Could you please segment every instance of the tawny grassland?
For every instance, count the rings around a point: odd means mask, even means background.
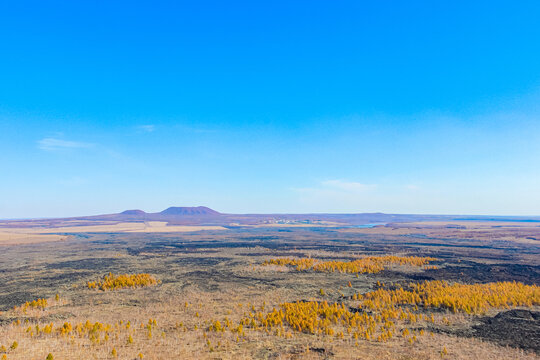
[[[115,275],[111,273],[92,281],[77,285],[76,295],[65,296],[60,292],[56,297],[28,302],[1,314],[0,339],[1,359],[174,359],[178,358],[239,359],[259,358],[296,359],[312,359],[328,357],[339,359],[359,358],[366,359],[538,359],[537,355],[516,349],[503,347],[476,339],[452,336],[437,329],[449,329],[468,322],[478,314],[493,314],[500,310],[519,307],[536,308],[540,305],[540,287],[516,282],[502,282],[483,284],[464,284],[441,281],[429,281],[405,284],[378,284],[370,291],[359,293],[354,291],[350,280],[360,273],[370,275],[396,265],[423,269],[437,259],[425,257],[372,256],[351,261],[325,261],[308,258],[279,258],[266,260],[261,267],[248,267],[246,271],[256,271],[260,268],[291,268],[292,272],[284,274],[294,276],[294,272],[332,272],[342,274],[343,285],[354,294],[331,299],[328,293],[342,290],[321,288],[308,299],[298,299],[293,292],[278,289],[257,293],[256,289],[251,293],[238,289],[217,293],[193,289],[174,296],[164,292],[165,286],[158,278],[148,273]],[[153,299],[147,303],[140,299]]]

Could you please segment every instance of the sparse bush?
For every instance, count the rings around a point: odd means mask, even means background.
[[[443,349],[441,351],[441,357],[446,356],[448,353],[447,349],[445,348],[447,347],[443,347]]]

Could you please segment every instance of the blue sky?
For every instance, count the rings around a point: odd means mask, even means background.
[[[206,205],[223,212],[363,212],[540,215],[540,5],[537,1],[371,2],[350,1],[194,2],[17,2],[0,4],[0,218],[45,217],[107,213],[136,208],[155,212],[172,205]]]

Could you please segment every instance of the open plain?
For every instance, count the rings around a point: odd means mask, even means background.
[[[171,358],[258,359],[440,359],[540,359],[540,223],[507,221],[419,221],[357,226],[327,222],[312,225],[290,223],[218,225],[172,225],[169,229],[165,223],[121,222],[114,224],[93,224],[82,220],[67,227],[66,220],[53,226],[5,223],[3,232],[21,235],[27,233],[30,240],[4,242],[1,247],[0,282],[0,355],[5,359],[166,359]],[[91,287],[109,274],[148,274],[156,283],[112,288]],[[436,293],[414,293],[416,285],[431,287],[443,286],[444,299],[438,305],[428,302]],[[502,297],[477,300],[487,292],[490,296],[504,292]],[[33,242],[32,236],[59,236]],[[398,299],[404,294],[415,294],[416,300]],[[451,296],[463,299],[470,295],[471,307]]]

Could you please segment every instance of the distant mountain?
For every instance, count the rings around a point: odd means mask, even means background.
[[[158,213],[162,215],[175,216],[200,216],[217,215],[221,215],[220,213],[207,207],[203,206],[196,207],[170,207]]]
[[[319,213],[297,214],[239,214],[221,213],[204,206],[195,207],[170,207],[160,212],[150,213],[136,209],[126,210],[120,213],[53,219],[31,219],[9,220],[9,226],[18,223],[25,223],[27,227],[40,226],[44,223],[57,225],[69,220],[69,227],[76,221],[115,222],[135,222],[156,221],[165,222],[169,225],[191,225],[224,226],[262,225],[281,226],[295,225],[324,226],[329,223],[338,226],[353,226],[370,224],[372,225],[424,221],[460,221],[467,220],[492,221],[540,222],[540,217],[510,217],[455,215],[401,214],[371,213]],[[0,221],[0,225],[6,221]]]
[[[141,210],[136,209],[132,210],[126,210],[119,214],[122,215],[139,216],[146,215],[146,212]]]

